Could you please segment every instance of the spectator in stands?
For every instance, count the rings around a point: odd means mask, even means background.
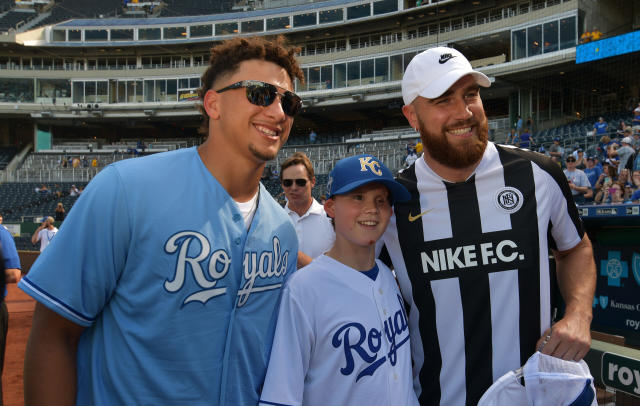
[[[590,188],[590,183],[586,175],[583,171],[576,168],[576,158],[572,155],[568,155],[566,159],[566,168],[563,172],[567,178],[569,186],[572,191],[575,203],[579,205],[585,202],[584,194],[588,192]]]
[[[596,136],[602,136],[607,134],[608,132],[608,123],[603,120],[605,119],[601,116],[598,120],[593,126],[595,133]]]
[[[61,186],[59,184],[55,184],[54,187],[55,191],[54,189],[53,193],[56,197],[56,198],[60,199],[62,196]]]
[[[612,141],[607,148],[607,157],[605,161],[617,171],[619,166],[619,160],[617,151],[619,147],[620,146],[616,143]]]
[[[575,152],[574,156],[576,159],[576,168],[584,171],[586,167],[586,160],[584,154],[584,152],[582,148],[578,148]]]
[[[63,221],[66,215],[66,211],[65,210],[62,202],[58,202],[56,206],[55,213],[55,221],[59,222]]]
[[[87,156],[82,156],[81,161],[83,169],[84,168],[90,167],[89,166],[89,162],[87,158],[85,157]]]
[[[627,161],[626,168],[630,170],[631,171],[635,171],[640,170],[640,149],[636,149],[634,153]]]
[[[69,192],[69,196],[77,196],[79,195],[79,191],[75,184],[72,184]]]
[[[2,225],[0,228],[0,271],[3,279],[0,282],[0,405],[2,405],[2,375],[6,345],[6,339],[8,330],[9,314],[6,305],[6,296],[7,292],[6,287],[6,283],[17,283],[21,277],[21,266],[19,257],[12,234]]]
[[[73,159],[72,157],[72,166],[73,168],[77,168],[80,167],[81,163],[80,159],[78,157],[74,157]]]
[[[634,155],[635,151],[632,146],[633,140],[630,135],[631,135],[631,129],[627,129],[625,133],[626,136],[621,140],[622,147],[618,148],[611,148],[609,154],[610,157],[617,157],[619,161],[618,172],[621,172],[627,165],[628,160]]]
[[[623,137],[625,136],[624,133],[627,128],[630,128],[626,123],[624,120],[621,120],[617,128],[616,133],[619,136]]]
[[[335,233],[329,218],[326,214],[323,206],[318,203],[312,195],[312,190],[316,183],[313,166],[308,157],[302,152],[295,152],[282,163],[280,168],[282,186],[288,202],[284,207],[295,228],[299,244],[298,257],[298,268],[308,265],[314,259],[330,249],[335,241]]]
[[[24,385],[26,405],[44,405],[54,400],[60,404],[105,405],[148,403],[171,405],[202,404],[257,405],[271,346],[281,288],[295,271],[298,244],[291,221],[259,182],[265,163],[274,159],[288,138],[302,100],[293,93],[293,79],[305,80],[295,56],[299,49],[286,46],[283,38],[236,37],[217,44],[211,49],[208,67],[201,77],[202,86],[198,91],[206,140],[199,146],[118,162],[98,173],[68,215],[52,246],[43,252],[19,286],[38,300],[25,358]]]
[[[607,135],[601,136],[598,145],[598,151],[600,151],[601,156],[600,158],[602,162],[605,162],[607,158],[607,151],[609,147],[612,143],[611,138]]]
[[[528,117],[525,123],[525,127],[528,128],[531,133],[533,133],[535,132],[534,125],[533,121],[531,117]]]
[[[58,231],[58,230],[54,225],[54,218],[50,216],[45,218],[41,224],[32,235],[31,240],[33,244],[40,242],[40,252],[44,251]]]
[[[598,179],[602,173],[602,168],[595,163],[596,158],[593,156],[591,156],[586,159],[586,167],[583,171],[589,180],[591,187],[594,188],[596,187],[596,183]]]
[[[98,161],[96,157],[94,157],[91,161],[91,167],[95,168],[98,167]]]
[[[617,181],[617,172],[615,168],[605,161],[603,164],[603,172],[599,177],[594,188],[596,192],[595,200],[597,204],[602,202],[602,195],[605,189],[610,187],[613,183]]]
[[[317,136],[316,132],[312,129],[311,130],[309,134],[309,143],[314,144],[316,142]]]
[[[614,182],[604,186],[602,191],[601,204],[619,204],[624,203],[624,199],[623,192],[624,188],[623,185],[618,182]]]
[[[517,120],[515,124],[516,133],[519,135],[522,134],[523,124],[523,120],[521,116],[519,115],[518,114]]]
[[[411,149],[405,159],[405,168],[407,168],[411,166],[418,158],[417,154],[415,150],[416,149]]]
[[[560,144],[560,138],[556,136],[553,140],[553,144],[549,147],[547,152],[553,161],[559,164],[561,164],[563,157],[564,153],[564,149]]]
[[[515,128],[511,128],[509,133],[507,135],[505,141],[505,145],[518,145],[516,144],[517,140],[517,136]]]
[[[7,229],[7,227],[2,224],[3,222],[3,217],[1,213],[0,216],[0,224],[3,228]]]
[[[534,146],[535,143],[533,138],[528,128],[525,128],[521,134],[519,136],[519,140],[518,145],[520,148],[524,148],[529,149]]]
[[[640,170],[637,170],[632,172],[632,181],[633,185],[631,189],[631,193],[630,200],[635,203],[637,203],[640,199]]]
[[[638,106],[634,109],[633,113],[632,124],[634,131],[640,131],[640,103],[638,103]]]
[[[623,195],[626,199],[627,198],[631,195],[632,191],[633,185],[629,170],[625,168],[623,168],[618,175],[618,177],[617,181],[622,185],[623,185]]]

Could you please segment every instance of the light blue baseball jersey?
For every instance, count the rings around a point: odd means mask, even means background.
[[[375,280],[325,255],[321,255],[293,276],[284,289],[272,352],[259,406],[387,405],[402,406],[418,406],[418,401],[413,389],[408,322],[403,300],[391,271],[382,262],[377,261],[379,271]]]
[[[122,161],[104,169],[90,183],[71,211],[48,249],[43,252],[19,286],[37,300],[64,317],[87,328],[80,339],[78,353],[78,405],[257,405],[271,347],[282,283],[295,271],[298,246],[295,230],[285,213],[261,184],[257,211],[248,232],[237,205],[203,164],[195,148]]]

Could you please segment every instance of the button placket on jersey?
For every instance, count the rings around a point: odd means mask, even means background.
[[[388,300],[384,295],[385,291],[381,286],[374,284],[373,289],[373,296],[378,309],[378,314],[380,321],[381,337],[382,335],[381,344],[381,348],[378,356],[386,356],[385,363],[380,367],[386,370],[384,373],[391,372],[387,378],[387,382],[388,388],[387,393],[390,394],[396,392],[391,389],[398,380],[394,380],[394,376],[397,376],[393,367],[390,363],[388,357],[390,346],[384,326],[385,321],[392,315],[392,309]],[[392,399],[388,398],[386,404],[391,404]],[[378,279],[383,278],[382,274],[377,276]]]

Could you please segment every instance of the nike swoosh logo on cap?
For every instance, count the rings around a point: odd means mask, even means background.
[[[409,222],[413,222],[421,217],[426,214],[433,210],[433,208],[428,210],[427,210],[415,216],[412,216],[411,213],[409,213],[408,218]]]
[[[445,54],[441,55],[439,60],[439,64],[443,64],[450,60],[451,59],[455,57],[455,55],[449,54]]]

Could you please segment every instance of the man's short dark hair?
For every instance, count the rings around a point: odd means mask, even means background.
[[[235,73],[241,62],[248,60],[260,60],[272,62],[285,69],[292,81],[296,78],[303,83],[304,75],[295,57],[300,48],[287,45],[286,40],[282,35],[271,39],[263,37],[233,38],[211,48],[210,53],[209,66],[201,78],[202,85],[197,92],[202,102],[206,92],[212,88],[219,77]],[[209,118],[203,106],[199,105],[200,110],[203,116],[203,122],[200,130],[204,135],[208,134]]]

